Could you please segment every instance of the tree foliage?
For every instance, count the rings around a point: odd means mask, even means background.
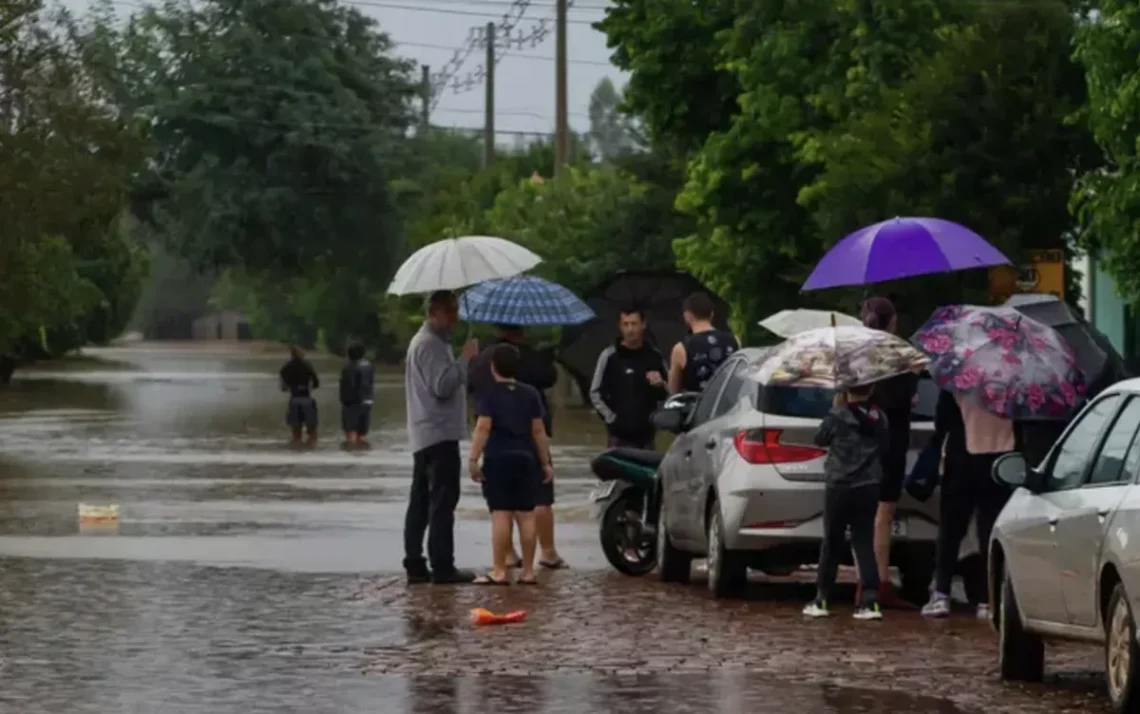
[[[1076,55],[1086,72],[1089,96],[1088,104],[1081,118],[1090,129],[1103,153],[1107,165],[1086,170],[1074,192],[1072,205],[1080,220],[1080,237],[1083,244],[1104,258],[1101,264],[1113,279],[1122,295],[1131,302],[1140,299],[1140,64],[1137,60],[1137,49],[1140,45],[1140,5],[1126,0],[1104,0],[1098,3],[1099,15],[1084,21],[1077,33]]]
[[[494,233],[525,245],[543,256],[538,272],[580,294],[588,292],[604,277],[627,268],[670,268],[673,263],[670,247],[671,236],[656,232],[653,224],[659,217],[650,210],[649,189],[627,172],[614,166],[574,166],[560,178],[544,181],[522,180],[514,188],[501,192],[487,216],[488,224]]]
[[[137,205],[182,254],[204,269],[230,267],[288,275],[311,270],[317,261],[364,266],[378,274],[387,274],[400,248],[399,222],[387,185],[402,170],[404,137],[412,116],[410,64],[391,55],[391,42],[366,15],[330,0],[171,1],[135,12],[122,28],[106,7],[76,29],[90,66],[96,69],[124,113],[147,121],[155,147],[152,170],[137,177]]]
[[[65,352],[89,341],[104,341],[116,335],[130,317],[146,264],[145,251],[135,243],[122,221],[130,174],[142,164],[145,148],[136,125],[112,111],[58,28],[36,0],[16,0],[0,4],[0,236],[0,381],[5,381],[19,361]]]
[[[1095,160],[1086,133],[1066,120],[1084,101],[1084,80],[1069,56],[1075,7],[1061,0],[987,4],[966,0],[878,0],[871,2],[744,3],[725,0],[697,5],[619,0],[604,23],[617,63],[632,72],[627,103],[661,144],[687,149],[686,183],[676,205],[696,219],[696,231],[675,243],[678,261],[731,301],[743,332],[768,313],[787,307],[814,304],[851,308],[849,291],[799,294],[799,287],[825,249],[856,228],[896,215],[936,215],[969,224],[1018,260],[1026,248],[1062,247],[1069,222],[1064,207],[1075,167]],[[920,297],[943,301],[975,296],[967,288],[984,286],[985,275],[976,270],[968,275],[882,287],[902,294],[921,313]],[[686,66],[669,75],[669,56],[684,58]]]
[[[603,161],[613,160],[631,153],[638,148],[639,139],[629,116],[620,111],[621,94],[609,78],[603,78],[597,85],[591,94],[588,109],[590,127],[586,137],[591,151],[594,157]]]

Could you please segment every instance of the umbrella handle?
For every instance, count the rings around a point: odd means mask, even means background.
[[[838,351],[837,340],[833,344],[833,370],[834,368],[833,379],[837,389],[839,388],[838,375]],[[837,326],[837,322],[835,313],[833,310],[830,314],[831,329],[836,330]]]

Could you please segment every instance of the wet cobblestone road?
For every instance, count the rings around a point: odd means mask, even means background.
[[[1001,685],[994,672],[994,638],[987,625],[967,618],[927,623],[914,614],[891,614],[883,623],[857,623],[843,616],[805,624],[798,611],[807,592],[804,586],[754,584],[745,601],[712,601],[700,586],[674,587],[603,571],[545,573],[542,586],[501,588],[406,586],[399,576],[348,577],[234,568],[188,568],[173,564],[96,561],[67,563],[46,571],[29,559],[0,560],[6,586],[0,594],[3,624],[0,710],[25,714],[72,712],[262,712],[451,714],[494,711],[548,713],[820,712],[824,714],[950,712],[1019,713],[1070,712],[1107,713],[1098,651],[1074,646],[1049,650],[1050,682],[1026,687]],[[472,607],[529,610],[530,620],[518,625],[474,629],[467,619]],[[44,609],[43,601],[72,604],[60,609]]]

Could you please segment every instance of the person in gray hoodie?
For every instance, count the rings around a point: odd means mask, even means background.
[[[428,300],[427,319],[408,345],[405,369],[408,438],[413,455],[413,475],[404,530],[405,554],[404,565],[409,583],[469,583],[475,579],[474,573],[456,568],[454,560],[454,512],[460,497],[461,460],[459,442],[467,436],[466,389],[469,363],[479,352],[478,340],[471,339],[465,343],[457,360],[450,344],[451,332],[458,320],[458,305],[455,295],[449,291],[436,291]],[[425,531],[427,535],[428,560],[423,556]]]
[[[874,523],[883,471],[881,457],[888,445],[889,433],[886,415],[869,401],[873,389],[867,386],[837,391],[832,408],[823,420],[814,440],[817,445],[827,447],[823,518],[823,537],[818,567],[816,599],[804,608],[804,616],[823,617],[829,615],[829,599],[837,577],[839,560],[847,549],[846,541],[849,536],[862,583],[861,601],[856,604],[855,619],[876,620],[883,618],[878,602],[879,577],[874,552]]]

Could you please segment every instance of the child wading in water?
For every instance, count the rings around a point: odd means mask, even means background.
[[[550,482],[553,476],[549,443],[544,424],[544,411],[539,394],[533,387],[516,381],[520,362],[520,351],[511,344],[499,344],[491,353],[491,370],[495,383],[477,392],[475,408],[476,422],[469,459],[471,479],[481,483],[492,518],[493,567],[491,572],[475,580],[478,585],[505,585],[510,583],[507,570],[512,548],[511,535],[513,525],[517,522],[522,554],[519,584],[537,584],[534,571],[536,544],[536,527],[535,512],[541,484]]]
[[[830,597],[837,576],[840,558],[847,549],[846,538],[849,531],[862,586],[860,602],[856,603],[855,619],[878,620],[883,617],[877,601],[879,581],[874,550],[874,523],[879,497],[879,487],[882,476],[881,455],[886,448],[889,436],[886,417],[878,408],[868,403],[872,388],[868,385],[837,392],[831,410],[824,419],[815,438],[815,444],[829,448],[825,464],[826,479],[823,518],[824,535],[819,561],[816,600],[803,609],[804,615],[811,617],[828,617]]]

